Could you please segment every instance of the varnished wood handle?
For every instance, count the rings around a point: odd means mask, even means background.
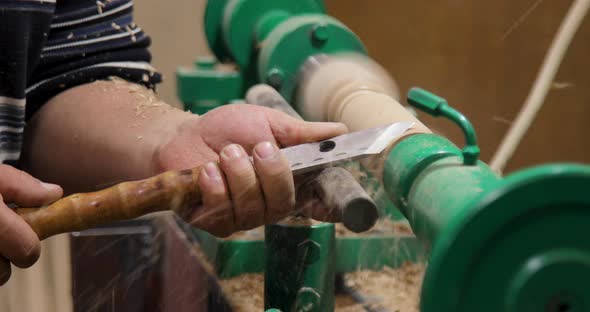
[[[41,240],[58,234],[89,229],[96,226],[113,222],[136,218],[156,211],[172,210],[182,216],[188,213],[191,207],[201,204],[201,195],[198,186],[198,177],[201,171],[200,166],[193,169],[178,171],[171,171],[143,180],[121,183],[106,189],[94,192],[74,194],[61,199],[44,208],[16,208],[17,213],[29,224]]]

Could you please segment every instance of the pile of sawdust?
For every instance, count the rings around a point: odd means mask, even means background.
[[[336,295],[335,300],[335,311],[342,312],[366,312],[362,305],[354,301],[351,297],[344,295]]]
[[[220,239],[223,240],[264,240],[265,233],[264,228],[264,226],[260,227],[245,231],[236,232],[229,236],[225,238]]]
[[[264,274],[244,274],[237,277],[220,281],[221,288],[226,296],[235,312],[257,312],[264,311]],[[341,295],[337,295],[335,299],[335,309],[339,312],[365,312],[364,308],[348,296]]]
[[[380,271],[361,271],[345,274],[345,285],[356,290],[367,298],[375,299],[370,303],[376,307],[381,307],[388,311],[409,312],[419,312],[419,301],[422,283],[425,271],[425,265],[421,264],[406,263],[397,269],[392,269],[387,267]]]
[[[255,312],[264,311],[264,274],[244,274],[234,278],[222,280],[220,280],[220,285],[222,290],[235,312]]]
[[[376,223],[374,227],[367,231],[360,233],[356,233],[352,232],[346,228],[343,224],[339,223],[335,225],[336,237],[357,237],[379,235],[391,235],[408,236],[412,236],[413,233],[409,225],[406,221],[393,221],[388,218],[380,218]]]
[[[343,224],[339,223],[335,224],[335,231],[336,237],[357,237],[377,235],[389,235],[408,236],[412,236],[413,233],[409,225],[406,221],[393,221],[388,218],[383,218],[378,220],[374,227],[365,232],[359,233],[355,233],[347,229]],[[222,240],[264,240],[264,226],[247,231],[237,232],[228,237]],[[303,219],[299,225],[307,225],[310,219]],[[291,219],[289,224],[298,224],[292,222],[295,219]],[[315,223],[318,221],[312,221]]]
[[[345,274],[345,285],[356,290],[366,298],[371,300],[371,306],[380,307],[387,311],[408,312],[418,312],[421,287],[425,269],[423,264],[406,263],[396,270],[387,267],[380,271],[361,271]],[[237,277],[220,281],[221,288],[235,312],[256,312],[264,310],[264,274],[244,274]],[[365,312],[364,308],[350,297],[343,295],[337,295],[335,299],[335,312]]]

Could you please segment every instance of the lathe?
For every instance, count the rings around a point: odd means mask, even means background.
[[[396,267],[407,261],[426,261],[427,266],[420,297],[420,312],[497,311],[532,311],[569,312],[590,310],[590,195],[590,166],[574,164],[551,164],[528,169],[503,177],[478,159],[479,151],[474,128],[465,116],[450,106],[443,98],[416,87],[407,93],[407,102],[421,112],[448,119],[464,131],[465,145],[461,149],[445,138],[435,134],[399,102],[399,91],[387,73],[369,57],[361,39],[339,21],[328,15],[322,0],[217,0],[208,2],[204,20],[207,41],[216,58],[198,58],[194,68],[179,70],[177,76],[178,94],[186,109],[200,114],[221,105],[242,100],[251,86],[261,83],[270,85],[307,120],[344,122],[352,131],[380,126],[389,123],[411,121],[416,125],[380,159],[362,162],[361,171],[370,178],[359,181],[367,188],[382,180],[385,192],[373,195],[381,217],[396,220],[407,219],[415,235],[400,234],[335,237],[333,224],[323,223],[303,225],[285,224],[266,226],[264,238],[219,240],[203,232],[196,232],[202,247],[222,279],[245,273],[265,272],[265,309],[276,311],[333,311],[336,274],[362,269],[379,269],[386,265]],[[419,259],[424,252],[427,259]]]

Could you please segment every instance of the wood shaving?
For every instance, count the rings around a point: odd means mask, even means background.
[[[132,42],[136,42],[137,39],[136,38],[135,34],[133,32],[132,28],[128,25],[125,26],[126,31],[130,34]]]
[[[100,1],[96,1],[97,9],[99,14],[103,14],[103,9],[105,5]]]
[[[395,269],[387,267],[380,271],[361,271],[345,274],[345,286],[355,289],[366,297],[375,298],[375,307],[380,307],[389,311],[406,312],[419,312],[419,301],[425,269],[425,264],[405,263],[399,268]]]
[[[109,77],[109,80],[114,83],[114,85],[120,88],[123,88],[129,92],[137,97],[137,103],[135,109],[135,116],[144,119],[146,118],[145,113],[149,109],[157,107],[168,107],[168,104],[165,103],[158,99],[154,91],[136,83],[132,83],[118,77]],[[148,75],[144,74],[144,79]]]

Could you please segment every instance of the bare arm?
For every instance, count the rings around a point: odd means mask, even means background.
[[[196,120],[198,117],[174,108],[158,100],[153,93],[138,85],[120,81],[100,81],[68,90],[53,98],[41,108],[27,126],[23,156],[24,167],[35,176],[62,185],[67,193],[94,190],[118,182],[143,178],[157,173],[154,157],[157,147],[174,135],[180,125],[189,120]]]

